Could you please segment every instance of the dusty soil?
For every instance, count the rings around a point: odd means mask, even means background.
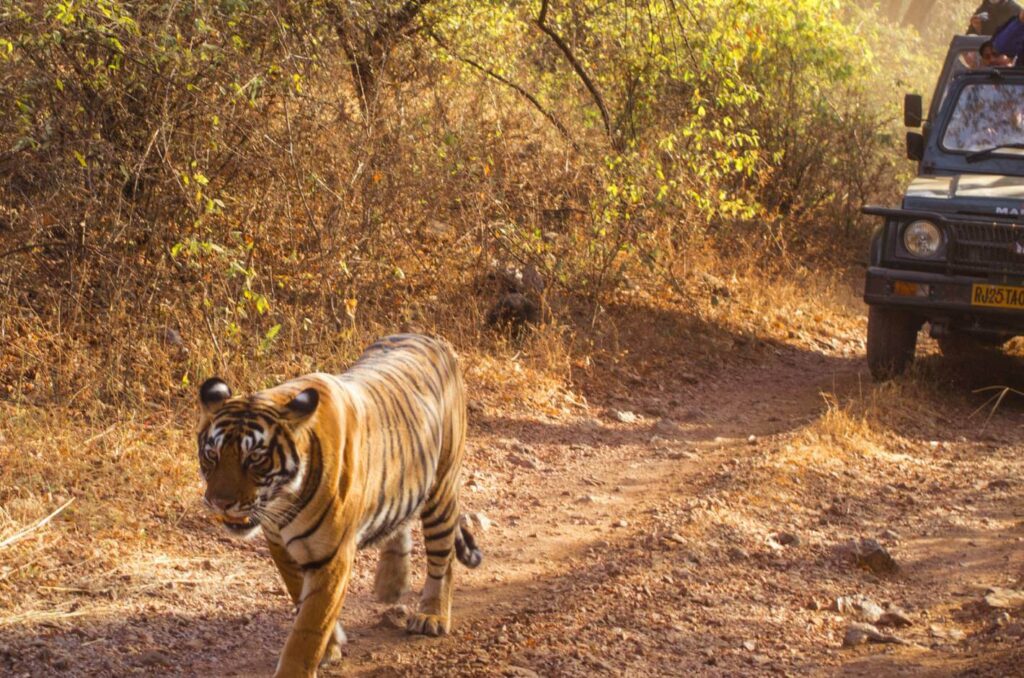
[[[1024,399],[1010,394],[995,412],[977,410],[989,396],[974,387],[1024,381],[1021,361],[1008,357],[969,367],[927,354],[914,374],[893,384],[872,386],[863,363],[860,319],[849,320],[777,340],[730,339],[736,347],[722,364],[688,362],[666,354],[644,362],[651,369],[623,366],[616,385],[581,378],[579,391],[559,409],[506,408],[482,396],[475,401],[464,491],[465,511],[483,513],[491,525],[477,535],[486,557],[479,570],[458,569],[453,633],[442,639],[410,637],[401,630],[402,611],[374,603],[370,587],[375,553],[362,553],[342,618],[351,637],[342,660],[320,675],[1011,675],[1024,659],[1024,609],[991,607],[983,598],[990,587],[1024,589]],[[57,583],[20,593],[0,621],[0,673],[16,676],[93,675],[270,676],[291,620],[291,610],[265,549],[259,542],[236,542],[221,534],[195,509],[180,514],[145,555],[101,573],[80,567]],[[859,595],[900,608],[911,625],[879,629],[902,641],[843,647],[844,634],[857,615],[831,609],[837,597]],[[874,538],[897,562],[897,572],[876,572],[857,562],[853,543]]]

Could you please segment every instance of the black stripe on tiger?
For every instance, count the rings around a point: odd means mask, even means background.
[[[460,526],[459,532],[456,538],[455,543],[456,557],[462,564],[471,569],[479,566],[483,559],[483,554],[476,544],[475,539],[470,531],[464,527]]]
[[[331,496],[327,505],[312,525],[301,533],[288,539],[285,545],[286,547],[299,540],[305,539],[309,537],[319,529],[324,520],[334,507],[335,496]]]

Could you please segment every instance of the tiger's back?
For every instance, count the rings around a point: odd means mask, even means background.
[[[379,542],[422,508],[424,519],[443,517],[458,494],[454,492],[463,455],[466,429],[466,411],[464,387],[456,358],[448,345],[440,340],[419,335],[396,335],[381,339],[369,347],[355,364],[338,378],[364,423],[365,474],[362,480],[365,498],[365,512],[357,539],[360,548]]]

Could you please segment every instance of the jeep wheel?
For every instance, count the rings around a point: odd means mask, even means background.
[[[913,360],[917,341],[917,334],[922,324],[922,320],[909,312],[870,306],[868,316],[867,347],[867,358],[870,371],[875,380],[883,381],[902,374],[909,366]]]

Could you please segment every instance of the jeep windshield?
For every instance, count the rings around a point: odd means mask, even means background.
[[[941,139],[942,149],[949,152],[969,154],[967,161],[982,159],[992,154],[1024,156],[1024,81],[1004,82],[997,80],[968,84],[961,89]]]

